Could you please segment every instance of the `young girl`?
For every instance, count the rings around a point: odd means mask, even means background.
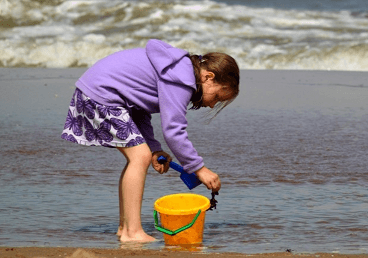
[[[169,168],[169,162],[163,165],[156,161],[161,154],[171,161],[170,155],[163,151],[159,142],[155,140],[150,120],[152,113],[160,113],[164,139],[172,152],[188,173],[195,173],[202,183],[209,189],[217,192],[221,186],[219,176],[204,166],[203,160],[199,155],[188,138],[186,114],[188,105],[192,104],[192,109],[199,109],[203,107],[216,108],[216,114],[236,97],[239,91],[239,69],[234,59],[226,54],[218,53],[210,53],[203,56],[189,55],[187,51],[173,47],[166,43],[158,40],[149,40],[145,48],[139,48],[117,52],[102,59],[88,69],[76,83],[77,88],[71,101],[62,136],[63,139],[84,145],[95,146],[115,147],[124,155],[127,161],[120,178],[119,189],[120,225],[117,233],[122,241],[153,241],[154,238],[146,234],[141,225],[141,209],[145,180],[148,167],[152,163],[153,168],[161,174],[167,172]]]

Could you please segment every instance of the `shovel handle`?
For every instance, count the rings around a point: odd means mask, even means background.
[[[170,167],[175,170],[181,173],[184,173],[185,172],[182,166],[172,161],[169,164]],[[167,162],[167,159],[163,156],[159,156],[158,159],[157,159],[160,164],[164,164],[163,163]]]
[[[195,173],[189,174],[184,171],[183,167],[176,163],[171,161],[169,164],[170,167],[175,170],[181,173],[180,176],[181,180],[185,183],[187,187],[191,190],[201,184],[201,182],[197,177]],[[158,161],[161,165],[162,164],[168,161],[167,160],[164,156],[160,156],[159,158],[158,156]]]

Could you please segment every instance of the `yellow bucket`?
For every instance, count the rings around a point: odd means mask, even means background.
[[[155,228],[164,234],[165,245],[169,245],[197,244],[202,243],[205,217],[206,210],[210,207],[210,203],[209,199],[202,195],[187,193],[178,193],[180,194],[175,194],[164,196],[156,200],[154,204],[154,210]],[[158,225],[157,211],[160,214],[161,226]]]

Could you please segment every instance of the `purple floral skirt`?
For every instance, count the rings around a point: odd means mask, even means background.
[[[79,144],[91,146],[118,147],[130,147],[145,143],[145,141],[137,126],[133,121],[127,109],[123,107],[107,106],[100,104],[83,94],[83,92],[77,88],[71,100],[65,125],[62,133],[61,138]]]

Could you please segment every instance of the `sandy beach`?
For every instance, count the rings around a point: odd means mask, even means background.
[[[217,210],[206,215],[203,249],[195,252],[165,247],[161,234],[153,226],[152,208],[154,202],[159,196],[186,191],[174,171],[164,177],[152,171],[148,173],[142,213],[143,228],[160,241],[143,248],[122,248],[116,237],[118,206],[116,190],[120,171],[124,165],[121,156],[115,151],[74,145],[59,139],[75,81],[86,69],[0,69],[1,92],[0,97],[0,158],[0,257],[57,257],[85,258],[106,257],[246,257],[251,256],[259,258],[276,257],[366,258],[368,237],[366,207],[367,187],[367,161],[366,157],[368,124],[367,120],[368,74],[363,72],[289,71],[271,71],[241,70],[242,91],[237,100],[208,126],[198,123],[197,112],[189,112],[189,133],[208,164],[221,174],[223,184]],[[206,188],[198,188],[195,192],[210,197]],[[159,119],[154,119],[153,124],[159,124]]]
[[[308,258],[367,258],[368,254],[356,254],[350,255],[326,253],[306,254],[295,254],[287,252],[279,253],[251,254],[253,255],[234,253],[198,253],[179,251],[171,251],[135,250],[113,249],[83,248],[76,248],[56,247],[52,248],[46,247],[26,247],[22,248],[0,247],[0,258],[19,258],[32,257],[43,258],[41,257],[50,258],[57,258],[61,257],[72,258],[107,258],[130,257],[138,258],[143,257],[162,257],[185,258],[202,258],[206,257],[221,258],[245,257],[262,258],[280,258],[285,257],[289,258],[293,257]]]
[[[229,0],[81,1],[59,0],[0,0],[0,258],[67,258],[176,257],[180,258],[227,257],[282,258],[296,257],[315,258],[368,258],[368,35],[367,31],[368,9],[367,0],[340,1],[336,0],[265,0],[259,1]],[[82,146],[60,139],[77,79],[95,62],[117,51],[146,46],[149,39],[159,39],[193,54],[203,55],[209,52],[224,52],[235,58],[240,68],[240,92],[238,97],[209,124],[204,124],[206,110],[187,110],[188,136],[207,167],[219,174],[222,185],[216,210],[206,212],[202,245],[187,248],[166,246],[162,233],[155,229],[154,202],[165,195],[191,192],[211,198],[211,192],[202,186],[189,191],[180,179],[177,172],[172,170],[162,176],[150,167],[147,174],[141,214],[142,228],[158,241],[144,244],[122,244],[116,235],[119,224],[119,178],[127,160],[115,149]],[[160,114],[151,114],[154,133],[164,150],[171,154],[162,134]]]

